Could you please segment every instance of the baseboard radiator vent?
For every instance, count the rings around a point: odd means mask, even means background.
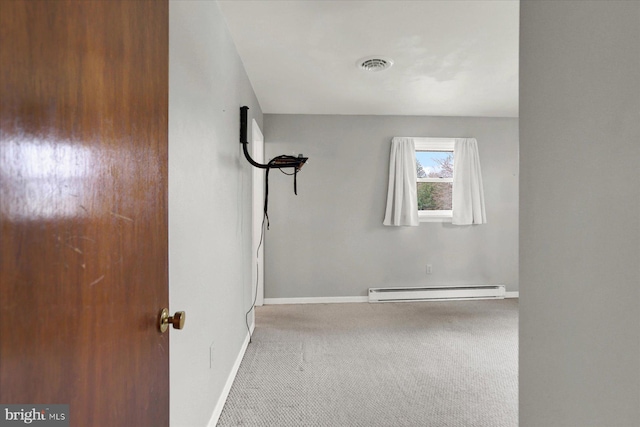
[[[378,302],[400,302],[423,301],[467,300],[484,299],[505,299],[505,285],[465,285],[463,286],[418,287],[400,288],[369,288],[368,299],[369,303]]]

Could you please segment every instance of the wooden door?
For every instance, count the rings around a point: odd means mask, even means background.
[[[2,0],[0,6],[0,224],[0,403],[70,404],[70,426],[167,426],[169,422],[168,333],[161,334],[156,326],[159,311],[168,304],[167,194],[168,97],[168,1],[68,1]]]

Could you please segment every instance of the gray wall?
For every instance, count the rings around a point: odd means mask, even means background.
[[[170,381],[171,425],[189,427],[207,425],[247,334],[244,314],[251,304],[251,168],[241,155],[239,140],[239,106],[247,104],[258,123],[262,123],[261,111],[216,2],[172,1],[170,5],[169,207],[169,251],[170,311],[186,310],[185,330],[171,332],[170,363]],[[210,361],[210,346],[214,355]]]
[[[369,287],[442,285],[485,283],[504,283],[509,291],[518,291],[518,120],[511,118],[291,115],[264,115],[265,156],[302,153],[311,158],[298,175],[298,197],[293,195],[293,179],[275,171],[270,173],[269,206],[270,230],[266,232],[265,261],[265,297],[270,298],[306,297],[365,296]],[[393,136],[464,136],[477,138],[483,173],[488,224],[479,226],[455,226],[443,223],[423,223],[418,227],[387,227],[382,225],[385,209],[388,180],[390,141]],[[433,274],[426,275],[427,263],[433,264]]]
[[[521,170],[520,201],[520,427],[588,426],[637,426],[640,421],[640,31],[640,2],[543,2],[525,1],[521,3],[520,124]]]

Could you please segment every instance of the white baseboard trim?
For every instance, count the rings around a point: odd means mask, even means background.
[[[313,297],[291,298],[264,298],[264,305],[290,304],[309,304],[332,303],[355,303],[368,302],[368,296],[349,296],[347,297]]]
[[[226,382],[222,392],[215,407],[207,427],[216,427],[218,421],[223,409],[240,366],[248,346],[250,337],[248,333],[242,346]],[[250,326],[250,333],[252,334],[255,328],[255,319]]]
[[[368,302],[368,296],[351,296],[349,297],[307,297],[285,298],[264,298],[264,305],[300,304],[310,304],[333,303],[355,303]],[[505,294],[505,298],[519,298],[519,291],[507,291]]]

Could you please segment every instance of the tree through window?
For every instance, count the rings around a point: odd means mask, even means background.
[[[453,178],[453,152],[421,152],[417,154],[417,170],[418,182],[417,186],[418,196],[418,210],[452,210],[452,182],[443,179],[449,178]],[[431,155],[436,154],[427,162],[425,162],[426,170],[422,163],[425,155]],[[443,158],[442,154],[447,154]],[[430,180],[422,181],[426,178]]]
[[[454,161],[453,138],[416,138],[417,195],[419,214],[421,218],[450,218],[452,211],[452,196]]]

